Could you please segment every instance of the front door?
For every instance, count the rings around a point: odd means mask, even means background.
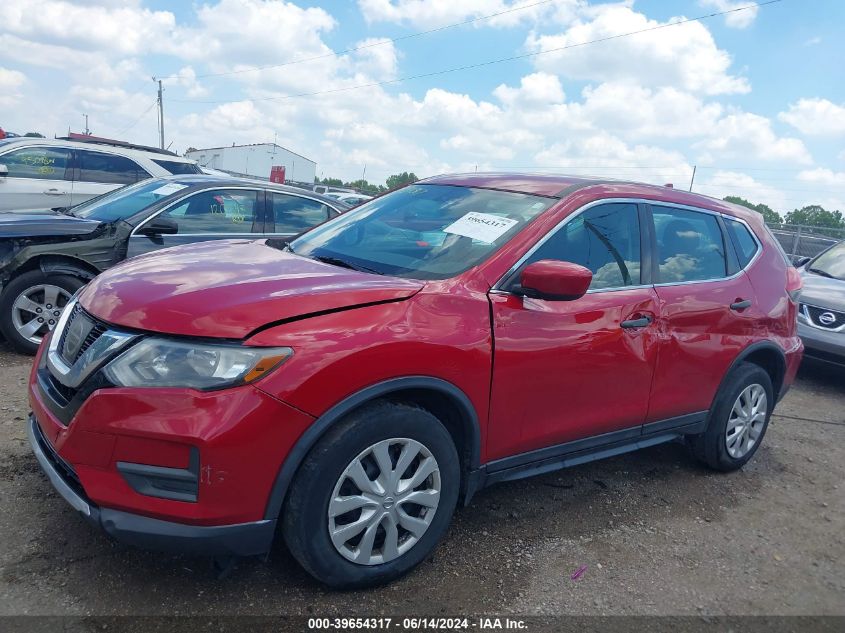
[[[644,210],[632,203],[602,203],[574,215],[549,237],[498,290],[491,291],[494,344],[494,356],[488,453],[492,459],[618,431],[637,436],[646,416],[657,349],[655,322],[658,311],[649,266],[641,266],[643,249],[639,219]],[[594,273],[589,293],[573,301],[549,301],[518,296],[507,291],[526,264],[545,259],[563,260],[583,265]]]
[[[159,218],[174,221],[177,226],[177,233],[165,235],[144,235],[139,232],[143,224],[138,227],[129,240],[127,257],[131,257],[162,248],[201,241],[247,237],[263,237],[264,224],[263,220],[264,190],[231,189],[219,189],[199,192],[184,199],[146,222]]]
[[[19,211],[37,209],[46,209],[71,205],[72,183],[70,179],[71,165],[71,150],[59,147],[34,146],[15,149],[0,156],[0,164],[7,166],[8,174],[0,177],[0,211]]]

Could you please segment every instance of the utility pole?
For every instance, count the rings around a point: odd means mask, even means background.
[[[153,77],[153,81],[158,81],[158,95],[159,117],[159,124],[160,146],[161,150],[165,148],[164,139],[164,122],[163,99],[163,95],[162,80]]]
[[[90,135],[90,132],[88,122],[88,116],[87,114],[83,114],[83,115],[85,119],[85,136]]]
[[[362,184],[364,180],[365,181],[366,168],[366,164],[364,164],[362,175]]]
[[[692,192],[694,180],[696,172],[696,166],[694,165],[691,179],[689,189],[690,192]]]

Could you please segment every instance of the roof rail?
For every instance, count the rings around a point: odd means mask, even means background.
[[[111,146],[124,148],[171,156],[178,156],[178,154],[167,150],[149,146],[140,145],[118,140],[70,132],[68,136],[64,137],[56,137],[57,140],[62,140]]]

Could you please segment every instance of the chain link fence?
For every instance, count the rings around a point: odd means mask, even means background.
[[[845,239],[845,229],[783,224],[768,224],[769,227],[788,255],[794,258],[805,257],[813,257],[839,241]]]

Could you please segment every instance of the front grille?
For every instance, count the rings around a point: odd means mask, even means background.
[[[107,330],[107,326],[84,311],[85,310],[77,302],[62,331],[58,349],[62,357],[69,365],[73,365],[96,340]],[[86,334],[77,348],[77,341],[68,341],[69,334],[76,324]],[[68,350],[68,344],[72,342],[76,349]],[[81,319],[85,322],[77,322]]]
[[[46,372],[46,376],[53,391],[55,391],[63,400],[63,402],[57,402],[62,406],[67,406],[78,392],[78,389],[66,386],[60,382],[49,372]]]
[[[802,304],[801,308],[812,324],[820,328],[829,329],[834,330],[845,325],[845,313],[815,306],[807,304]]]

